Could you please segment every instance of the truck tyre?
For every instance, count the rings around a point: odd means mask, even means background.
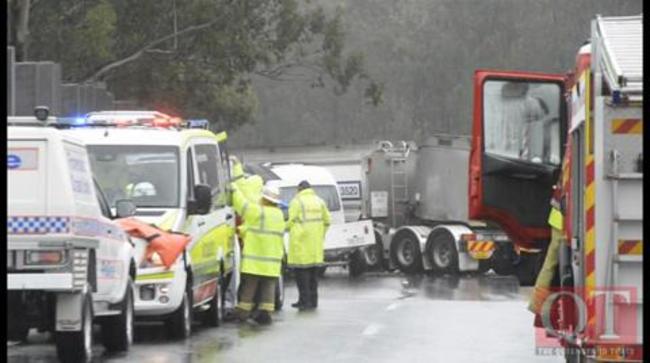
[[[364,254],[364,252],[359,249],[351,254],[348,266],[349,278],[356,278],[363,274],[367,270],[366,261]]]
[[[284,301],[285,293],[285,289],[284,278],[282,274],[278,279],[275,289],[275,308],[274,306],[275,311],[279,311],[282,309]]]
[[[220,326],[223,318],[223,297],[222,290],[224,278],[219,278],[212,300],[210,301],[208,310],[202,313],[201,319],[204,324],[212,327],[216,327]]]
[[[183,295],[183,298],[180,306],[172,314],[166,323],[169,337],[173,339],[186,339],[191,335],[192,327],[192,318],[193,312],[191,296],[188,286]]]
[[[395,262],[399,270],[407,274],[420,272],[422,268],[422,258],[418,239],[411,230],[404,229],[395,234],[391,243],[390,249],[391,253],[391,257]]]
[[[538,273],[541,268],[540,257],[544,253],[528,253],[522,251],[520,254],[518,263],[515,266],[515,274],[519,282],[520,286],[534,286]],[[543,257],[542,259],[541,259],[543,264]]]
[[[103,343],[107,351],[114,352],[127,351],[133,342],[134,322],[134,303],[133,292],[134,290],[133,281],[129,278],[124,298],[120,305],[121,311],[119,315],[107,317],[105,322],[102,325],[102,333]]]
[[[86,293],[83,299],[81,318],[81,330],[69,332],[63,331],[55,331],[55,338],[57,354],[60,361],[65,362],[90,362],[92,355],[92,346],[93,342],[92,329],[93,325],[92,300],[90,293]]]
[[[483,274],[490,270],[491,264],[490,266],[489,260],[484,259],[478,261],[478,272],[479,274]]]
[[[458,254],[455,241],[453,235],[446,231],[441,229],[439,229],[432,232],[428,237],[428,241],[427,245],[428,249],[428,254],[435,272],[448,273],[453,274],[457,273],[459,269],[458,260]]]
[[[516,257],[516,253],[513,248],[511,244],[503,245],[497,244],[496,248],[493,254],[489,260],[491,267],[497,275],[506,276],[515,274],[515,270],[514,261]]]
[[[366,265],[368,270],[378,270],[382,269],[384,264],[383,257],[383,247],[380,234],[375,231],[374,232],[376,242],[374,245],[366,247],[364,251]]]

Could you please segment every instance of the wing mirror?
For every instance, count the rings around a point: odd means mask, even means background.
[[[136,205],[131,200],[127,199],[121,199],[123,200],[118,200],[114,203],[116,203],[116,217],[119,218],[124,218],[129,217],[135,215],[135,213],[137,209]]]
[[[199,184],[194,187],[194,200],[190,200],[188,203],[188,214],[193,215],[197,214],[202,215],[209,213],[212,206],[212,191],[210,186],[203,184]]]

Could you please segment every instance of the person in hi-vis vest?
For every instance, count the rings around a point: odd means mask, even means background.
[[[299,294],[299,300],[291,306],[302,310],[308,310],[315,309],[318,304],[318,271],[324,260],[323,256],[325,235],[330,224],[330,214],[326,204],[315,192],[307,181],[302,181],[298,186],[298,192],[289,205],[288,220],[288,225],[290,239],[287,260],[287,265],[294,270]]]
[[[241,261],[241,283],[240,298],[236,309],[240,322],[248,319],[256,303],[254,299],[259,289],[260,300],[257,306],[259,313],[255,317],[255,321],[264,325],[272,323],[271,314],[275,308],[275,285],[281,273],[282,261],[284,253],[283,243],[286,226],[283,213],[277,206],[281,202],[278,189],[271,187],[264,187],[260,201],[255,202],[248,200],[235,183],[231,183],[233,203],[233,208],[242,218],[242,223],[239,231],[245,241],[242,252]]]

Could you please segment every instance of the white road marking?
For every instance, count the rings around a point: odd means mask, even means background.
[[[396,302],[394,303],[393,303],[387,306],[386,309],[388,311],[395,310],[400,304]]]
[[[383,328],[381,325],[373,323],[367,326],[362,333],[363,336],[371,336],[375,335]]]

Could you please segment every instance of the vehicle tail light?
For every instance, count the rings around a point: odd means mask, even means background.
[[[475,234],[471,234],[471,233],[469,234],[462,234],[461,236],[461,240],[468,241],[472,241],[477,239]]]
[[[25,258],[25,265],[58,265],[63,263],[65,259],[65,255],[64,251],[49,250],[47,251],[26,251]]]

